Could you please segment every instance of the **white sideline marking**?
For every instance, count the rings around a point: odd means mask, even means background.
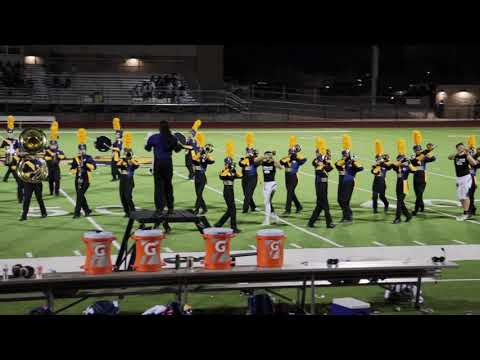
[[[386,245],[376,241],[373,241],[372,243],[377,246],[381,246],[382,247],[386,246]]]
[[[33,258],[33,254],[30,252],[26,252],[25,255],[29,258]]]
[[[75,250],[72,252],[77,256],[82,256],[80,252],[81,251]]]
[[[257,250],[256,246],[252,245],[249,245],[250,248],[254,250]]]
[[[163,249],[167,252],[169,253],[173,253],[173,250],[168,247],[164,247]]]
[[[462,245],[466,245],[467,243],[462,241],[456,240],[451,240],[454,242]]]
[[[294,243],[290,243],[290,245],[296,248],[301,249],[302,247]]]
[[[86,217],[86,218],[97,230],[104,231],[104,230],[95,220],[90,217]],[[63,189],[60,189],[60,193],[67,198],[67,199],[73,206],[77,205],[75,203],[75,200],[68,195]]]
[[[414,241],[412,242],[422,246],[425,246],[426,244],[422,242],[418,241]]]
[[[454,177],[442,174],[430,171],[427,170],[427,174],[430,174],[446,178],[456,180],[456,178]]]
[[[104,230],[94,219],[90,217],[86,217],[86,218],[96,229],[100,231],[104,231]],[[60,193],[67,198],[68,201],[74,206],[75,206],[75,202],[74,199],[69,196],[63,189],[59,189]],[[120,249],[120,244],[115,240],[113,240],[112,243],[116,249]]]
[[[331,240],[320,235],[316,234],[298,226],[287,221],[277,216],[278,220],[279,221],[288,225],[295,228],[296,229],[315,237],[320,239],[328,243],[337,247],[343,247],[343,245],[341,245]],[[205,186],[205,187],[221,195],[224,193],[208,185]],[[182,174],[175,171],[174,170],[174,174],[188,180],[188,177]],[[238,203],[242,203],[244,202],[236,198],[235,201]],[[262,211],[257,213],[261,213],[265,215],[265,211]]]

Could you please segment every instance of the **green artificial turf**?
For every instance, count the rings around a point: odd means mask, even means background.
[[[437,161],[429,165],[428,182],[424,197],[427,204],[427,210],[408,224],[392,225],[394,208],[387,214],[373,214],[371,208],[365,207],[371,197],[372,175],[369,170],[373,160],[373,142],[376,137],[383,141],[385,149],[392,157],[396,156],[396,140],[401,137],[407,139],[409,152],[412,144],[411,129],[269,129],[254,130],[256,148],[262,153],[267,150],[276,150],[279,157],[286,154],[290,135],[295,135],[308,161],[301,169],[296,193],[304,208],[303,212],[282,218],[288,222],[270,226],[286,231],[287,248],[309,248],[332,247],[332,242],[345,247],[376,246],[373,241],[389,246],[400,245],[419,246],[415,241],[430,245],[455,245],[454,239],[469,244],[480,244],[480,222],[457,222],[454,217],[462,212],[456,204],[454,170],[452,162],[446,158],[454,149],[455,144],[466,139],[469,134],[480,135],[478,129],[448,128],[421,128],[425,142],[433,142],[439,146],[434,152]],[[56,211],[66,212],[63,216],[50,216],[45,219],[31,217],[25,222],[18,222],[22,206],[16,202],[14,178],[10,177],[9,183],[0,183],[0,258],[24,258],[28,251],[35,257],[74,256],[75,251],[85,252],[81,237],[83,232],[94,229],[94,225],[85,218],[72,220],[73,206],[66,196],[54,197],[48,195],[48,184],[44,183],[44,199],[51,215]],[[357,175],[357,183],[352,199],[354,222],[350,225],[340,225],[333,229],[326,229],[323,217],[318,221],[314,230],[305,227],[315,204],[314,170],[311,164],[314,154],[315,136],[321,136],[325,138],[335,160],[340,157],[342,133],[349,131],[353,144],[352,151],[365,166],[365,171]],[[120,240],[127,222],[121,211],[117,182],[111,182],[110,167],[98,167],[86,196],[93,211],[92,218],[101,228],[114,233]],[[212,224],[217,221],[225,210],[218,173],[223,164],[225,144],[230,138],[234,141],[237,160],[243,154],[245,133],[250,130],[204,130],[207,142],[215,145],[214,158],[218,161],[207,169],[208,185],[203,194],[209,209],[207,217]],[[480,289],[478,283],[446,283],[427,286],[445,312],[463,311],[470,305],[479,310],[476,299]],[[190,224],[173,224],[173,230],[161,246],[175,251],[203,251],[203,241],[197,230]],[[185,180],[184,156],[182,152],[174,155],[174,191],[176,208],[192,208],[195,200],[193,181]],[[262,228],[263,213],[240,214],[241,205],[237,203],[238,226],[244,231],[232,240],[232,250],[250,250],[255,243],[255,232]],[[147,165],[138,170],[135,179],[134,201],[138,208],[153,209],[153,178],[149,173]],[[331,211],[335,222],[341,219],[341,212],[336,200],[338,174],[335,170],[330,173],[329,196]],[[76,154],[76,136],[73,130],[61,130],[59,144],[69,158]],[[273,201],[278,214],[283,211],[286,195],[283,170],[277,174],[278,189]],[[137,157],[151,156],[143,148],[148,130],[133,130],[134,149]],[[68,172],[68,166],[63,164],[61,187],[71,198],[75,199],[74,178]],[[383,297],[377,288],[353,289],[326,289],[325,294],[361,293]],[[93,144],[96,137],[102,135],[113,137],[113,129],[89,131],[88,152],[93,155],[104,155],[95,150]],[[237,294],[215,295],[214,299],[225,306],[246,301]],[[387,196],[395,197],[395,173],[389,172],[387,178]],[[24,312],[19,304],[0,304],[0,313]],[[263,208],[261,175],[254,197],[257,206]],[[130,297],[134,310],[146,308],[141,297]],[[410,177],[410,193],[407,197],[411,209],[414,198],[412,179]],[[209,295],[199,295],[199,304],[212,304]],[[235,186],[236,199],[243,200],[240,181]],[[104,206],[115,206],[109,210],[116,214],[101,214]],[[462,277],[475,278],[473,274],[465,273]],[[474,263],[467,269],[472,272],[476,269]],[[31,207],[38,206],[33,198]],[[0,171],[2,178],[5,171],[3,167]]]

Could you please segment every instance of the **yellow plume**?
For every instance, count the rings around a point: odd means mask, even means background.
[[[234,143],[232,141],[228,141],[226,145],[226,156],[232,158],[233,158],[234,154]]]
[[[291,137],[290,135],[289,144],[289,148],[293,148],[297,143],[297,137],[293,135]]]
[[[125,132],[123,138],[123,140],[125,148],[126,149],[132,150],[133,142],[133,137],[131,132]]]
[[[406,153],[406,143],[405,139],[398,139],[397,142],[397,150],[399,155],[405,155]]]
[[[352,146],[352,143],[350,135],[346,134],[345,133],[342,137],[342,148],[345,150],[350,150]]]
[[[53,120],[53,121],[50,128],[50,139],[55,141],[56,140],[58,139],[58,133],[59,125],[57,121],[55,120]]]
[[[421,132],[417,130],[414,130],[412,134],[414,145],[421,145],[423,139],[422,136]]]
[[[200,119],[197,119],[194,123],[192,127],[193,130],[197,131],[200,126],[201,126],[202,122]]]
[[[374,147],[375,155],[382,155],[384,152],[383,146],[382,142],[378,139],[375,139],[374,143]]]
[[[77,132],[77,138],[78,144],[86,144],[87,140],[87,131],[83,128],[79,128]]]
[[[15,119],[12,115],[8,115],[10,116],[7,116],[7,128],[11,130],[15,129],[14,128]]]
[[[245,139],[247,147],[249,148],[253,148],[254,144],[254,136],[252,132],[248,132],[246,135]]]
[[[319,137],[316,137],[316,141],[315,145],[320,154],[324,155],[326,154],[327,146],[326,142],[323,138]]]
[[[115,130],[119,130],[121,129],[120,120],[118,117],[115,117],[112,122],[113,124],[113,129]]]
[[[476,148],[476,136],[474,135],[469,135],[467,139],[467,144],[469,148]]]
[[[200,147],[204,147],[206,143],[205,136],[202,132],[198,132],[196,135],[196,139]]]

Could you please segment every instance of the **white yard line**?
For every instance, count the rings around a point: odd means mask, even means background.
[[[461,241],[457,240],[453,240],[451,241],[462,245],[466,245],[468,243]]]
[[[254,250],[257,250],[256,246],[252,245],[249,245],[250,248]]]
[[[29,258],[33,258],[33,254],[30,252],[26,252],[25,255]]]
[[[104,230],[93,218],[88,216],[89,217],[85,217],[96,229],[100,231],[104,231]],[[60,189],[60,193],[74,206],[75,206],[75,200],[71,197],[62,189]],[[116,249],[120,249],[120,244],[115,240],[113,240],[112,243]]]
[[[385,247],[386,245],[376,241],[373,241],[372,243],[377,246]]]
[[[422,242],[418,241],[413,241],[413,243],[423,246],[427,245],[426,244]]]
[[[343,245],[341,245],[327,238],[307,230],[289,222],[279,217],[278,216],[278,221],[279,221],[292,227],[296,229],[312,236],[322,240],[328,243],[337,247],[343,247]],[[208,185],[204,186],[212,191],[213,191],[223,196],[223,192],[219,190]],[[187,180],[189,178],[188,177],[182,174],[175,171],[174,170],[174,174]],[[238,203],[243,203],[243,201],[237,198],[234,200]],[[265,215],[265,211],[260,211],[259,214],[261,213]]]
[[[427,170],[426,174],[430,174],[446,178],[456,180],[456,177],[454,177],[438,173]]]
[[[302,249],[302,247],[294,243],[290,243],[291,246],[297,248],[298,249]]]

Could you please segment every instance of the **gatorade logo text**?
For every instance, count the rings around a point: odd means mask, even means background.
[[[104,245],[99,245],[94,248],[94,252],[96,256],[105,256],[106,254],[106,246]]]
[[[267,241],[269,256],[271,259],[279,259],[280,255],[280,240],[269,240],[270,244],[269,245]]]
[[[220,240],[215,243],[215,248],[216,252],[221,253],[225,252],[226,250],[226,241],[224,240]]]
[[[145,242],[144,247],[144,251],[145,255],[149,256],[153,256],[156,255],[156,247],[158,247],[159,243],[157,242]]]

